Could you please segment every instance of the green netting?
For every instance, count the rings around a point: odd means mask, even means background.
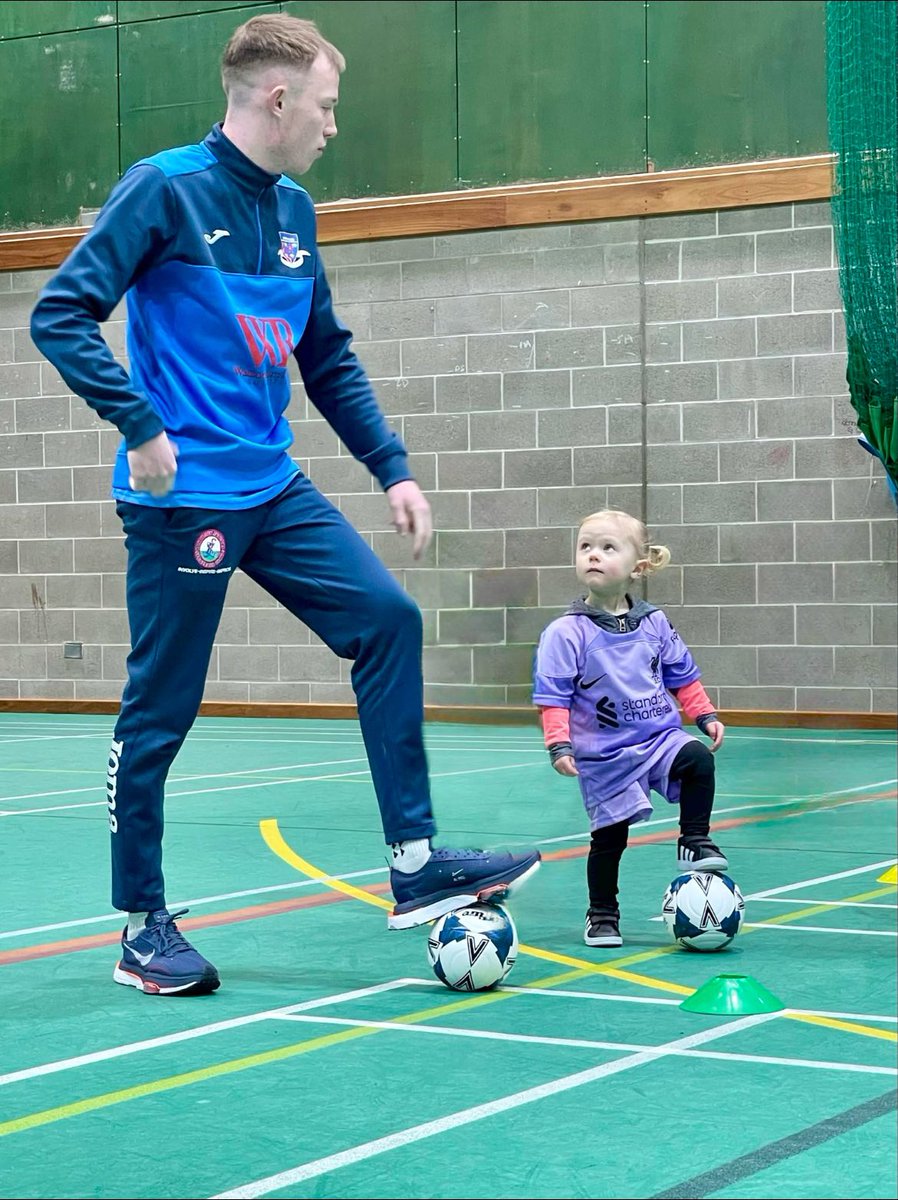
[[[847,379],[861,434],[885,465],[894,493],[898,482],[898,424],[895,405],[898,392],[898,73],[898,0],[828,0],[826,7],[827,59],[827,98],[830,144],[836,157],[833,212],[848,349]]]

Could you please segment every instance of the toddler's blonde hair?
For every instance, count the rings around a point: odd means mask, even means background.
[[[579,524],[580,529],[589,522],[600,520],[611,520],[620,525],[624,534],[636,548],[640,561],[646,562],[645,575],[662,570],[669,565],[671,558],[670,550],[665,546],[653,544],[649,542],[646,526],[641,520],[621,510],[607,509],[598,511],[583,518]]]

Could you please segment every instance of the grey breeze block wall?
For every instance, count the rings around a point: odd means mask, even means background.
[[[385,498],[308,404],[298,379],[290,412],[299,464],[367,538],[424,610],[426,699],[437,704],[528,705],[532,652],[540,631],[578,592],[571,564],[574,529],[581,516],[607,505],[647,515],[654,538],[672,548],[673,566],[650,581],[647,598],[664,606],[696,655],[712,698],[724,709],[891,711],[896,708],[896,522],[879,465],[859,448],[844,378],[844,337],[828,204],[808,203],[645,219],[606,221],[333,246],[324,251],[337,301],[390,422],[405,438],[419,482],[432,499],[437,532],[424,561],[413,564],[409,542],[391,532]],[[0,696],[118,699],[124,677],[128,632],[123,596],[124,545],[108,491],[118,432],[101,424],[35,350],[26,331],[30,310],[46,272],[0,274]],[[257,702],[351,701],[348,667],[240,572],[233,580],[211,665],[205,698]],[[118,311],[105,329],[114,353],[124,356],[124,323]],[[83,642],[83,659],[63,658],[67,641]]]

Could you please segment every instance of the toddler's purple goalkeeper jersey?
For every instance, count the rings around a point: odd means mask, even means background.
[[[584,800],[595,827],[623,819],[640,820],[651,812],[646,781],[672,799],[664,784],[667,770],[680,747],[691,738],[683,730],[678,707],[669,692],[695,682],[701,675],[689,651],[663,612],[643,601],[631,601],[630,612],[618,617],[578,602],[543,631],[536,653],[533,704],[570,709],[570,735]]]

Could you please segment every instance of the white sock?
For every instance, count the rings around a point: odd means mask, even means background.
[[[425,865],[431,854],[431,849],[429,839],[418,839],[405,841],[391,844],[392,858],[392,867],[404,873],[411,873],[415,872]]]
[[[148,915],[150,915],[146,912],[128,912],[128,922],[126,940],[131,941],[144,929]]]

